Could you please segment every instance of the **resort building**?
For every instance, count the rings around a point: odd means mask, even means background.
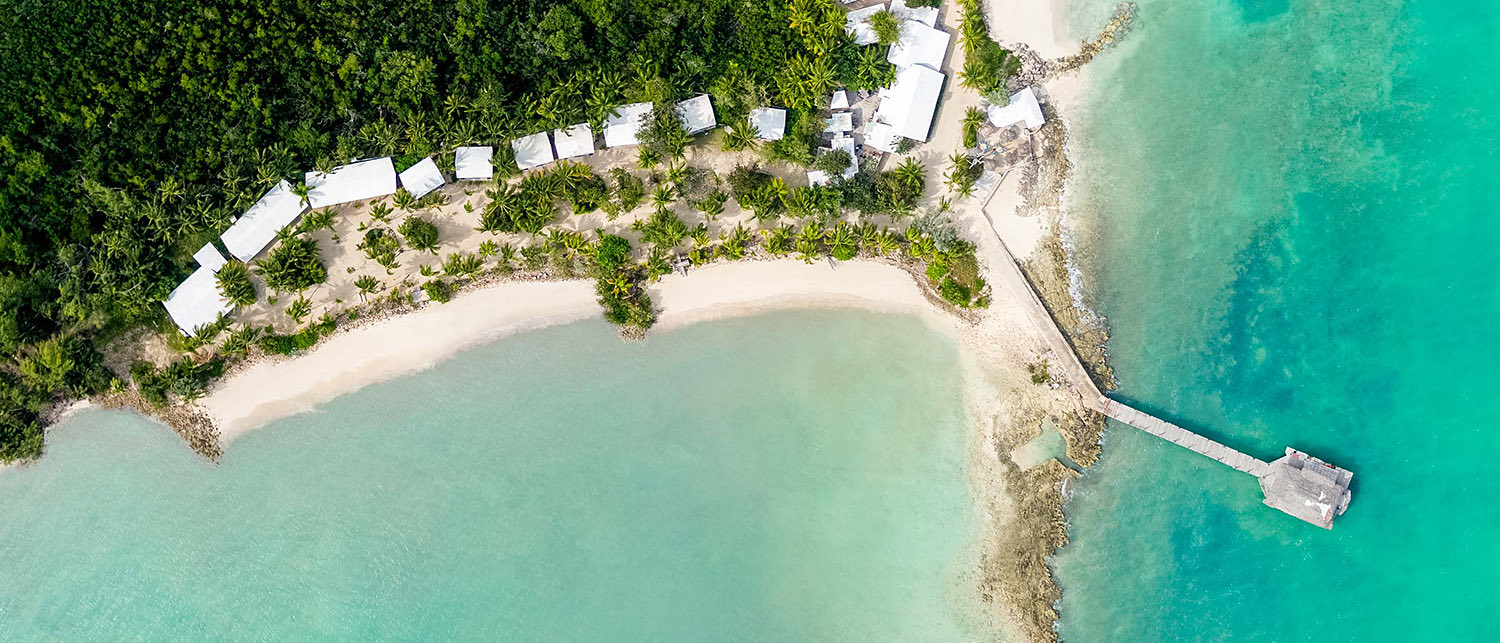
[[[606,119],[604,126],[604,142],[606,148],[634,145],[639,144],[639,133],[643,125],[643,121],[652,112],[652,104],[648,102],[641,102],[624,105],[616,108],[610,117]]]
[[[890,7],[891,13],[900,19],[916,21],[928,27],[935,27],[939,14],[939,7],[909,7],[905,0],[892,0]]]
[[[859,170],[859,161],[856,152],[855,139],[851,136],[836,136],[833,140],[831,146],[823,149],[827,151],[838,150],[844,151],[848,155],[850,164],[840,176],[847,178],[854,176]],[[813,170],[806,173],[810,185],[822,185],[827,183],[832,179],[827,173],[821,170]]]
[[[833,134],[850,133],[853,129],[853,112],[834,112],[829,118],[825,119],[825,127],[822,133]]]
[[[842,89],[834,92],[831,98],[829,107],[833,110],[849,109],[850,103],[847,91]]]
[[[280,230],[294,221],[307,209],[306,201],[293,192],[290,184],[283,180],[269,190],[228,229],[221,235],[221,239],[231,255],[244,262],[249,262],[268,246]]]
[[[913,19],[901,22],[901,35],[897,42],[891,46],[887,56],[888,61],[901,70],[920,65],[935,71],[940,71],[946,59],[946,55],[951,36],[948,32],[924,24]]]
[[[1026,129],[1035,129],[1044,125],[1046,121],[1040,104],[1033,88],[1028,87],[1010,96],[1009,104],[1002,106],[991,105],[988,109],[988,117],[991,123],[997,127],[1007,127],[1020,122]]]
[[[749,114],[749,122],[756,132],[756,136],[761,140],[770,141],[780,140],[784,137],[786,122],[786,110],[778,108],[763,107],[751,110]]]
[[[882,122],[870,121],[864,129],[865,144],[874,149],[887,153],[897,153],[897,146],[902,138],[891,125]]]
[[[493,153],[493,146],[471,146],[469,147],[460,147],[455,150],[455,175],[457,180],[491,180],[494,176],[494,167],[492,163]]]
[[[591,155],[595,152],[594,134],[589,124],[583,123],[566,128],[554,130],[553,135],[557,158],[561,160]]]
[[[690,99],[678,103],[676,109],[683,127],[690,134],[697,134],[714,128],[717,124],[710,98],[707,94],[701,94]]]
[[[313,209],[390,195],[397,190],[397,176],[392,161],[388,156],[352,163],[338,167],[328,173],[310,171],[305,174],[305,183],[309,187],[308,202]]]
[[[945,80],[945,75],[923,65],[914,65],[900,71],[891,87],[881,90],[881,100],[874,119],[889,125],[899,136],[926,142]]]
[[[183,334],[192,337],[202,327],[215,323],[221,315],[230,313],[234,306],[219,292],[215,274],[226,262],[225,258],[209,243],[193,255],[200,265],[188,278],[172,291],[163,304],[170,316]]]
[[[856,45],[864,46],[879,43],[878,36],[868,22],[869,18],[877,13],[884,11],[886,7],[884,3],[880,3],[863,8],[847,12],[845,29],[848,34],[852,36]]]
[[[422,160],[399,173],[398,178],[402,187],[414,197],[420,199],[445,184],[445,179],[431,157]]]
[[[523,171],[553,162],[555,159],[549,135],[544,131],[513,140],[511,144],[514,152],[516,165]]]

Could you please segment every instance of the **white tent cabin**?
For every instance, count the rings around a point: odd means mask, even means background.
[[[431,157],[422,160],[399,173],[398,177],[401,186],[409,192],[414,197],[419,199],[444,185],[446,181]]]
[[[305,174],[305,183],[310,189],[308,200],[311,208],[319,208],[390,195],[397,190],[397,177],[392,160],[387,156],[343,165],[326,174],[318,171],[310,171]]]
[[[988,109],[988,117],[992,124],[998,127],[1006,127],[1020,122],[1028,129],[1035,129],[1043,126],[1046,121],[1040,104],[1033,88],[1028,87],[1010,96],[1009,104],[1002,106],[991,105]]]
[[[221,239],[231,255],[244,262],[249,262],[268,246],[280,230],[297,219],[307,208],[301,197],[296,195],[287,181],[283,180],[269,190],[228,229],[221,235]]]
[[[786,124],[786,109],[763,107],[751,110],[749,114],[749,122],[756,132],[756,136],[761,140],[772,141],[779,140],[784,137]]]
[[[544,131],[513,140],[511,144],[515,155],[516,166],[523,171],[553,162],[555,159],[550,139],[548,133]]]
[[[913,20],[906,20],[901,23],[901,35],[897,42],[891,46],[887,56],[888,61],[898,68],[903,69],[918,65],[925,66],[934,71],[940,71],[944,64],[951,35],[947,32]]]
[[[690,134],[697,134],[714,128],[717,124],[710,97],[706,94],[700,94],[692,98],[678,103],[676,109],[684,129]]]
[[[571,127],[554,130],[553,137],[558,159],[567,159],[591,155],[595,152],[594,132],[588,123],[582,123]]]
[[[168,295],[162,304],[184,335],[192,337],[203,327],[215,323],[221,315],[227,314],[233,310],[233,305],[219,292],[215,273],[228,262],[210,242],[194,254],[194,258],[201,266]]]
[[[490,146],[468,146],[456,148],[455,153],[455,175],[457,180],[491,180],[494,176],[494,167],[492,163],[494,148]]]
[[[870,17],[886,9],[884,2],[859,9],[847,12],[845,29],[848,34],[852,36],[855,44],[861,46],[872,45],[878,43],[878,38],[868,21]]]
[[[639,144],[639,132],[644,124],[644,120],[652,112],[652,104],[648,102],[626,104],[615,109],[611,116],[606,119],[604,127],[604,139],[606,148],[634,145]]]
[[[892,0],[890,7],[892,14],[903,20],[912,20],[930,27],[935,27],[939,14],[939,7],[910,7],[905,0]]]
[[[944,74],[920,65],[900,70],[891,87],[881,91],[882,98],[874,119],[889,124],[897,135],[920,141],[927,141],[937,104],[945,81]]]

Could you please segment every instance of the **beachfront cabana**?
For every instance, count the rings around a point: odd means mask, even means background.
[[[888,153],[897,153],[897,146],[902,138],[890,124],[879,122],[869,122],[865,129],[865,144],[870,147]]]
[[[526,170],[553,162],[555,159],[550,139],[547,132],[539,132],[517,139],[513,140],[511,144],[515,155],[515,161],[519,169]]]
[[[553,137],[558,159],[567,159],[591,155],[595,152],[594,134],[589,124],[583,123],[566,128],[554,130]]]
[[[490,146],[468,146],[455,149],[455,175],[458,180],[491,180],[494,176],[494,168],[492,161],[494,148]]]
[[[206,268],[215,273],[228,262],[215,246],[210,241],[193,254],[193,258],[201,267]]]
[[[768,141],[779,140],[784,137],[786,122],[786,110],[777,108],[763,107],[751,110],[749,117],[750,124],[755,129],[757,138]]]
[[[897,135],[920,141],[927,140],[935,111],[945,80],[944,74],[919,65],[900,70],[890,88],[882,91],[882,99],[876,113],[876,119],[891,126]]]
[[[890,13],[903,20],[913,20],[929,27],[935,27],[939,12],[938,7],[908,7],[906,0],[891,0]]]
[[[822,133],[837,134],[851,132],[853,129],[853,112],[838,112],[833,114],[825,120],[825,127]]]
[[[696,134],[713,128],[717,125],[710,97],[706,94],[701,94],[690,99],[678,103],[676,107],[677,112],[684,128],[690,134]]]
[[[305,183],[310,189],[308,200],[310,207],[319,208],[389,195],[397,190],[397,176],[392,161],[388,156],[342,165],[327,173],[312,171],[305,173]]]
[[[639,144],[639,133],[644,123],[644,119],[652,112],[652,104],[648,102],[628,104],[615,108],[612,115],[606,119],[604,127],[604,139],[606,148],[634,145]]]
[[[913,20],[906,20],[901,23],[901,35],[897,42],[891,46],[887,57],[888,61],[898,68],[904,69],[910,67],[920,65],[935,71],[942,70],[951,36],[947,31],[934,28]]]
[[[992,124],[998,127],[1007,127],[1020,122],[1028,129],[1035,129],[1044,125],[1046,121],[1043,112],[1033,88],[1028,87],[1010,96],[1009,104],[1002,106],[991,105],[988,109],[988,117]]]
[[[231,255],[244,262],[249,262],[274,240],[279,231],[297,219],[307,207],[303,199],[295,194],[287,181],[283,180],[269,190],[228,229],[221,235],[221,239]]]
[[[196,270],[170,294],[163,304],[171,317],[183,334],[192,337],[202,327],[215,323],[221,314],[227,314],[232,311],[233,305],[219,292],[214,270],[203,266]]]
[[[875,5],[847,12],[845,29],[847,33],[853,37],[855,44],[862,46],[876,44],[879,40],[873,29],[868,23],[868,18],[886,9],[884,2]]]
[[[405,189],[414,197],[419,199],[444,185],[445,179],[431,157],[422,160],[403,171],[398,176],[401,186]]]
[[[847,91],[843,90],[838,90],[833,93],[830,102],[830,109],[837,110],[847,109],[851,106]]]

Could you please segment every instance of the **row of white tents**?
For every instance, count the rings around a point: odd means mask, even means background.
[[[264,251],[282,230],[293,223],[307,210],[388,196],[403,188],[419,199],[447,183],[432,157],[422,160],[397,174],[392,158],[382,157],[345,164],[328,172],[306,171],[303,183],[309,188],[305,201],[285,179],[271,188],[221,235],[221,241],[232,256],[247,263]],[[233,306],[218,290],[216,272],[228,262],[211,242],[193,255],[200,267],[170,293],[163,305],[183,333],[190,336],[232,310]],[[530,135],[511,141],[519,169],[526,170],[559,160],[594,154],[595,136],[588,123]],[[605,147],[638,145],[640,132],[653,106],[649,103],[636,103],[622,106],[605,122]],[[455,149],[454,166],[456,180],[488,180],[494,177],[493,146],[470,146]],[[700,95],[677,104],[678,115],[689,134],[699,133],[717,126],[709,96]]]

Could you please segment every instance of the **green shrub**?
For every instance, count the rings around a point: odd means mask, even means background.
[[[446,281],[441,279],[435,279],[424,283],[422,287],[430,299],[439,303],[446,303],[451,300],[453,293],[452,285]]]

